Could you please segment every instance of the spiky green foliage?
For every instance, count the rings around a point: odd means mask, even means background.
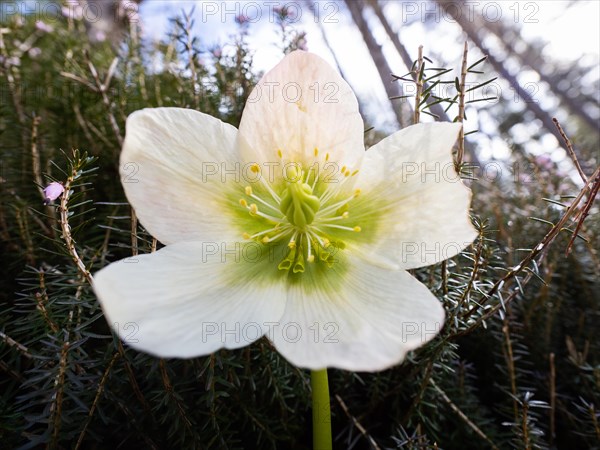
[[[160,360],[130,349],[112,334],[89,285],[89,274],[113,261],[138,253],[150,252],[157,244],[135,221],[118,181],[118,160],[127,114],[142,107],[178,106],[198,109],[236,125],[256,77],[246,40],[248,24],[242,24],[233,52],[203,52],[192,33],[191,14],[175,18],[171,36],[160,45],[142,45],[136,23],[128,23],[123,42],[91,42],[84,23],[61,18],[50,33],[41,32],[28,17],[2,24],[2,103],[0,109],[0,244],[3,262],[0,290],[0,442],[7,448],[48,446],[52,448],[310,448],[310,385],[307,372],[289,365],[264,339],[247,348],[189,360]],[[419,269],[414,274],[437,294],[448,311],[445,328],[431,344],[409,355],[403,364],[381,373],[361,374],[330,370],[334,435],[340,448],[505,448],[589,448],[600,445],[598,320],[600,283],[598,246],[599,216],[593,207],[569,256],[564,253],[576,222],[559,223],[569,204],[582,188],[555,167],[543,167],[516,151],[511,171],[498,178],[473,180],[475,219],[480,236],[469,250],[445,264]],[[68,192],[53,205],[43,206],[40,188],[51,180],[63,182]],[[431,83],[454,83],[454,76],[438,69],[420,74]],[[435,99],[454,112],[460,95],[446,99],[430,97],[425,86],[420,107]],[[281,20],[282,52],[297,47],[286,22]],[[556,228],[565,229],[546,242],[543,235]],[[135,324],[112,324],[118,326],[135,333]],[[41,50],[32,53],[20,44]]]

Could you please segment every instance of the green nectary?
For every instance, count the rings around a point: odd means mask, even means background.
[[[307,226],[313,222],[320,207],[320,199],[315,195],[313,195],[313,188],[308,184],[303,182],[299,177],[295,176],[296,181],[289,182],[288,186],[285,190],[281,198],[280,207],[281,212],[285,214],[290,223],[301,230],[305,230]],[[296,173],[295,169],[293,172]]]

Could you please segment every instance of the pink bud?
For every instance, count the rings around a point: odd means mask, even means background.
[[[35,25],[38,30],[43,32],[50,33],[53,31],[53,27],[52,26],[47,24],[40,20],[39,20],[37,21],[36,21]]]
[[[94,32],[93,37],[97,42],[103,42],[105,41],[107,37],[106,33],[102,30],[95,30],[95,34]]]
[[[44,188],[43,192],[45,197],[44,204],[46,205],[50,203],[55,200],[63,194],[64,190],[64,186],[60,183],[56,182],[53,182]]]
[[[248,23],[249,22],[249,18],[245,15],[243,14],[241,14],[235,17],[235,19],[236,23],[240,25],[244,25]]]
[[[38,47],[33,47],[28,51],[28,55],[32,58],[37,58],[42,52],[40,48]]]

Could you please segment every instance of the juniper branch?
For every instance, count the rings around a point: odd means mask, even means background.
[[[80,273],[87,280],[90,285],[93,285],[93,277],[81,259],[78,253],[73,239],[71,233],[71,228],[68,219],[69,215],[68,204],[70,197],[72,194],[71,186],[78,174],[77,168],[73,167],[70,175],[65,182],[64,185],[65,190],[61,198],[59,209],[60,215],[60,222],[62,233],[62,238],[64,239],[67,249]]]
[[[543,238],[519,264],[511,269],[505,276],[498,280],[486,294],[482,302],[483,305],[487,300],[493,296],[507,283],[523,271],[540,255],[539,263],[543,259],[546,249],[554,240],[563,229],[569,219],[576,211],[577,207],[587,192],[590,188],[589,183],[582,188],[577,196],[565,212],[562,217],[547,233]],[[468,328],[457,333],[455,337],[463,336],[473,331],[485,320],[491,317],[502,307],[504,307],[512,301],[520,291],[521,287],[516,287],[512,294],[504,301],[504,305],[498,303],[481,316]],[[600,165],[590,178],[595,180],[600,174]],[[466,313],[465,318],[469,316],[479,309],[479,306],[473,308]],[[533,277],[530,273],[522,283],[522,287]]]

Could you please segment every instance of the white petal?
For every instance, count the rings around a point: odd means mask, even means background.
[[[141,255],[110,264],[95,275],[94,289],[99,299],[108,322],[125,342],[137,349],[161,357],[179,357],[186,358],[207,355],[221,348],[238,348],[249,344],[267,332],[266,323],[279,320],[285,307],[285,294],[283,286],[232,278],[232,266],[239,263],[234,252],[227,253],[222,250],[234,250],[233,243],[223,247],[216,247],[224,244],[194,242],[173,244],[154,253]]]
[[[451,151],[460,130],[460,124],[448,123],[432,123],[410,126],[388,137],[367,151],[356,184],[368,195],[373,195],[373,200],[381,200],[391,206],[381,216],[378,241],[369,249],[361,249],[387,258],[402,268],[409,269],[433,264],[455,256],[472,242],[478,235],[468,216],[472,192],[464,185],[455,171]]]
[[[356,164],[364,154],[364,125],[358,109],[357,99],[350,87],[330,65],[316,55],[301,51],[295,51],[286,56],[277,66],[263,76],[251,94],[244,109],[240,125],[240,133],[252,149],[244,156],[246,160],[260,162],[278,162],[277,152],[279,148],[283,153],[284,160],[305,163],[313,161],[315,148],[318,148],[321,155],[329,152],[331,161],[350,167]]]
[[[443,307],[427,288],[404,270],[391,271],[374,266],[358,259],[344,276],[344,286],[335,287],[328,284],[329,278],[324,278],[320,289],[310,289],[301,284],[291,287],[285,313],[278,326],[271,329],[268,334],[279,352],[294,365],[315,370],[326,367],[332,367],[354,371],[374,371],[383,370],[401,362],[408,351],[415,349],[434,337],[443,325],[444,315]],[[337,270],[335,264],[331,270]]]
[[[239,175],[239,168],[235,174],[237,158],[236,145],[237,129],[210,116],[193,110],[177,108],[156,108],[138,111],[130,115],[127,120],[125,141],[120,160],[120,173],[125,192],[141,222],[155,238],[166,244],[181,241],[204,240],[234,240],[238,233],[231,225],[229,217],[220,210],[223,206],[223,185],[231,178]],[[227,176],[223,169],[232,171]]]

